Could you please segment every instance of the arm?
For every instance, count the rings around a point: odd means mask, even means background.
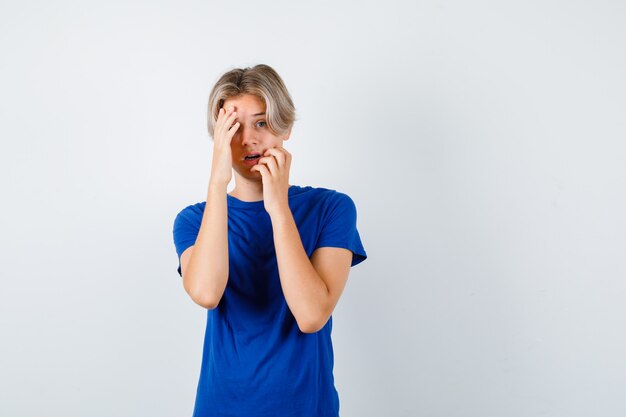
[[[228,245],[227,202],[226,191],[227,185],[217,181],[210,181],[205,208],[195,245],[190,248],[191,254],[187,256],[186,251],[181,257],[181,270],[183,277],[183,286],[194,302],[208,309],[212,309],[217,306],[224,292],[227,283],[229,270]]]
[[[318,248],[314,251],[310,261],[305,251],[294,219],[290,209],[286,207],[272,217],[273,233],[281,286],[288,305],[302,332],[307,333],[313,333],[318,331],[325,325],[333,311],[345,286],[349,273],[352,257],[352,251],[343,248],[327,247]]]

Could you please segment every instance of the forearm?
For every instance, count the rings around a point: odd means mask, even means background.
[[[305,251],[294,219],[290,209],[287,207],[271,217],[273,230],[274,242],[281,285],[288,305],[300,328],[304,331],[316,331],[320,321],[325,315],[325,311],[329,296],[328,288],[313,266]]]
[[[202,219],[200,228],[188,266],[184,284],[187,291],[195,302],[208,308],[214,308],[219,302],[224,292],[227,283],[229,271],[228,245],[227,188],[227,184],[210,181],[207,196],[205,209]]]

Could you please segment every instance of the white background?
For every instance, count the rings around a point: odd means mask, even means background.
[[[358,228],[369,259],[352,269],[348,284],[334,314],[335,376],[343,417],[422,416],[444,417],[615,416],[626,415],[626,332],[626,218],[626,4],[621,1],[389,1],[376,2],[116,1],[5,1],[0,4],[0,123],[2,180],[0,323],[0,416],[191,416],[200,366],[206,311],[192,302],[182,288],[172,237],[173,218],[183,207],[206,199],[212,148],[205,126],[208,93],[219,76],[229,69],[265,63],[277,70],[293,96],[299,118],[286,147],[293,155],[290,183],[332,188],[350,194],[358,207]]]

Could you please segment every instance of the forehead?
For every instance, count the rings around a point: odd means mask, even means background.
[[[239,95],[241,96],[231,97],[224,101],[223,107],[226,109],[232,105],[239,116],[251,116],[257,113],[265,112],[266,107],[262,100],[258,97],[253,95]]]

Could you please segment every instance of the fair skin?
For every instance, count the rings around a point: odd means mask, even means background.
[[[210,255],[194,257],[192,278],[184,282],[185,288],[195,301],[208,308],[215,308],[223,294],[227,279],[228,263],[228,251],[219,245],[227,245],[226,236],[227,225],[225,189],[230,179],[226,160],[230,159],[235,175],[235,187],[230,195],[243,201],[263,201],[272,223],[275,248],[281,286],[288,306],[303,333],[318,332],[328,321],[345,287],[351,266],[352,252],[344,248],[326,247],[317,248],[309,259],[304,248],[293,216],[288,203],[289,175],[292,156],[283,146],[283,142],[289,139],[291,128],[286,134],[276,135],[267,127],[264,102],[252,94],[228,98],[218,116],[214,148],[214,160],[203,222],[195,245],[187,249],[181,256],[181,270],[184,278],[194,250],[200,244],[201,252]],[[262,156],[254,162],[246,163],[243,158],[250,152],[258,152]],[[217,230],[212,235],[208,230]]]

